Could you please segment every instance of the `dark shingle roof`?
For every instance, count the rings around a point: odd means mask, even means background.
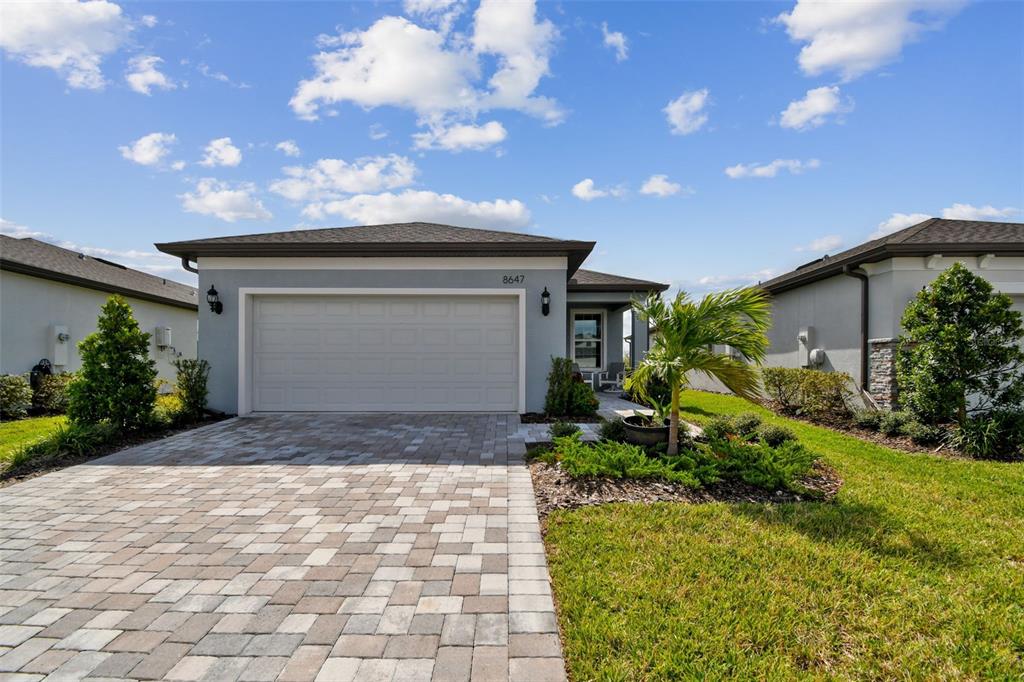
[[[567,289],[571,291],[663,291],[668,289],[669,285],[651,281],[588,270],[579,269],[568,282]]]
[[[955,256],[983,255],[990,253],[1008,255],[1024,255],[1024,223],[955,220],[932,218],[923,222],[877,239],[872,240],[832,256],[826,256],[760,284],[769,292],[776,293],[841,273],[845,267],[856,267],[861,264],[875,262],[898,256],[926,256],[936,254]]]
[[[418,222],[263,233],[155,244],[163,252],[193,260],[203,256],[438,256],[507,255],[562,255],[568,257],[570,273],[575,271],[594,247],[594,242],[557,239],[536,235]]]
[[[10,271],[161,303],[197,310],[198,302],[196,289],[190,286],[131,269],[105,260],[88,256],[32,238],[14,238],[0,234],[0,268]]]

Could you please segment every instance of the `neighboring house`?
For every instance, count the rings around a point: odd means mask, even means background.
[[[201,305],[199,356],[211,362],[210,407],[228,412],[277,411],[467,411],[471,412],[542,411],[551,356],[573,357],[586,369],[601,369],[622,359],[623,315],[633,298],[667,288],[658,283],[580,270],[595,243],[425,223],[397,224],[280,232],[157,244],[157,249],[182,258],[185,268],[199,273],[200,290],[218,298],[222,312]]]
[[[155,360],[161,378],[173,381],[176,373],[171,363],[178,356],[195,357],[197,342],[197,293],[194,288],[30,238],[17,239],[0,234],[0,373],[19,374],[28,372],[42,359],[49,359],[55,371],[76,371],[81,365],[77,344],[95,330],[101,307],[111,294],[121,294],[130,305],[142,330],[150,334],[150,356]]]
[[[995,289],[1011,296],[1017,310],[1024,312],[1024,224],[937,219],[932,219],[831,256],[827,256],[761,284],[773,297],[773,321],[770,333],[771,346],[766,364],[771,366],[806,367],[845,372],[881,406],[891,406],[895,395],[894,351],[905,307],[917,292],[957,260],[993,284]]]

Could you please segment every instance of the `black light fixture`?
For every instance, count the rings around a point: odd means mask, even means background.
[[[545,287],[541,295],[542,305],[542,313],[544,316],[548,316],[550,312],[550,308],[551,296],[546,287]]]
[[[210,307],[211,312],[220,315],[223,311],[223,305],[219,298],[218,292],[212,284],[207,293],[207,301]]]

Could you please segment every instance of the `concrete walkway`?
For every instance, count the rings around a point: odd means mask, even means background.
[[[0,677],[16,679],[74,679],[80,678],[209,680],[563,680],[564,668],[531,481],[522,459],[524,448],[516,415],[295,415],[233,419],[0,490]]]

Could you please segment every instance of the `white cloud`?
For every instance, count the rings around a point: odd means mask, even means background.
[[[842,238],[837,235],[827,235],[813,240],[808,244],[797,246],[794,251],[803,252],[809,252],[820,253],[832,251],[842,246],[843,242]]]
[[[584,201],[589,201],[610,196],[615,197],[620,197],[625,195],[626,191],[625,187],[621,185],[607,188],[596,188],[594,182],[591,178],[587,178],[575,184],[571,189],[571,193],[578,198]]]
[[[210,141],[204,150],[205,154],[203,159],[199,163],[204,166],[210,167],[215,166],[238,166],[242,160],[242,153],[240,149],[233,145],[230,136],[216,139]]]
[[[379,140],[387,138],[389,134],[388,130],[378,123],[374,123],[369,128],[369,137],[373,140]]]
[[[876,231],[870,235],[870,239],[876,239],[930,219],[932,216],[922,213],[893,213],[890,217],[878,225]]]
[[[656,174],[650,176],[644,183],[640,190],[641,194],[665,197],[677,194],[685,189],[678,183],[672,182],[668,180],[668,176],[663,174]],[[687,189],[686,193],[692,193],[692,190]]]
[[[171,163],[171,168],[176,171],[182,171],[186,166],[186,162],[182,160],[178,160]]]
[[[442,125],[432,127],[429,131],[413,135],[414,147],[418,149],[440,149],[457,152],[464,150],[482,150],[506,140],[507,132],[501,123],[497,121],[491,121],[483,125],[463,124],[456,124],[446,128]]]
[[[840,96],[840,88],[836,86],[824,86],[806,91],[804,99],[792,101],[782,113],[780,119],[780,125],[785,128],[804,130],[817,127],[826,123],[829,115],[846,113],[852,109],[852,99],[843,102]]]
[[[831,71],[839,72],[845,80],[851,80],[898,58],[905,44],[916,39],[925,31],[938,29],[965,4],[962,0],[863,0],[856,2],[823,2],[816,0],[798,0],[793,9],[776,17],[776,21],[783,25],[791,39],[805,44],[800,51],[798,62],[803,72],[811,76]]]
[[[129,62],[128,70],[125,74],[125,79],[132,90],[141,94],[150,95],[152,87],[166,90],[175,89],[178,85],[163,73],[159,71],[158,67],[163,61],[159,56],[141,55],[132,58]]]
[[[139,19],[140,24],[148,28],[152,28],[156,26],[159,22],[158,18],[153,15],[144,15]]]
[[[52,69],[64,78],[70,88],[101,90],[107,83],[100,68],[103,58],[116,51],[124,44],[132,27],[117,4],[103,0],[94,0],[90,2],[0,2],[0,45],[10,57],[31,66]]]
[[[947,219],[970,220],[993,220],[1003,218],[1011,217],[1022,212],[1019,208],[1009,207],[999,208],[989,205],[978,207],[969,204],[955,203],[950,207],[943,209],[942,213],[942,217]]]
[[[194,192],[187,192],[179,196],[184,211],[206,215],[212,215],[230,223],[242,219],[258,219],[263,220],[271,218],[272,214],[264,208],[263,204],[256,196],[256,186],[252,183],[238,183],[234,185],[211,178],[202,178],[196,184]]]
[[[226,74],[222,72],[214,70],[205,63],[200,63],[196,68],[204,77],[224,83],[236,88],[243,89],[248,89],[251,87],[248,83],[242,82],[235,82]]]
[[[708,115],[705,110],[709,96],[709,90],[705,89],[684,92],[677,98],[669,102],[663,110],[670,125],[672,134],[685,135],[693,133],[700,129],[708,120]]]
[[[294,140],[285,140],[276,144],[275,149],[282,152],[287,156],[292,157],[297,157],[301,155],[301,151],[297,144]]]
[[[177,142],[176,135],[167,133],[155,132],[137,139],[129,145],[122,146],[118,148],[124,158],[138,164],[148,166],[154,166],[160,163],[170,152],[170,147]]]
[[[315,120],[325,106],[328,114],[334,104],[349,102],[368,109],[380,106],[392,106],[415,110],[422,125],[470,121],[475,114],[494,109],[511,109],[525,112],[552,124],[560,122],[565,115],[554,100],[533,94],[541,80],[549,71],[549,57],[558,34],[551,21],[537,21],[535,2],[507,2],[483,0],[475,14],[472,35],[449,35],[444,31],[424,28],[403,17],[385,16],[366,29],[320,38],[320,47],[337,49],[321,52],[313,58],[315,76],[300,82],[289,104],[301,119]],[[484,86],[485,66],[493,65]],[[433,7],[438,3],[421,3]]]
[[[604,46],[614,50],[616,54],[616,61],[620,62],[625,61],[628,57],[628,41],[623,33],[609,30],[606,22],[602,22],[601,26]]]
[[[677,280],[671,282],[670,292],[682,290],[692,295],[701,296],[708,293],[729,289],[751,286],[770,279],[779,274],[776,270],[768,268],[750,272],[708,275],[700,277],[695,280]]]
[[[409,189],[399,193],[361,194],[345,199],[308,206],[303,214],[312,219],[321,219],[329,215],[337,215],[360,224],[420,221],[427,221],[490,229],[523,229],[530,223],[530,212],[523,203],[517,200],[497,199],[493,201],[474,202],[451,194],[440,194],[430,191],[418,191]]]
[[[364,157],[350,163],[340,159],[320,159],[309,167],[295,166],[283,168],[286,178],[274,182],[269,186],[272,191],[293,201],[309,201],[336,198],[340,195],[373,192],[407,186],[413,183],[417,172],[415,164],[406,157],[395,155]]]
[[[454,22],[466,9],[466,0],[403,0],[403,11],[410,16],[418,16],[425,22],[437,26],[443,34],[448,34]]]
[[[794,175],[800,174],[806,170],[816,169],[820,167],[820,161],[816,159],[810,159],[806,161],[791,159],[776,159],[767,164],[739,164],[728,167],[724,171],[727,176],[733,179],[748,178],[774,178],[779,172],[784,170]]]
[[[25,238],[44,239],[50,236],[47,233],[33,230],[25,226],[6,219],[0,218],[0,234],[14,238]]]

